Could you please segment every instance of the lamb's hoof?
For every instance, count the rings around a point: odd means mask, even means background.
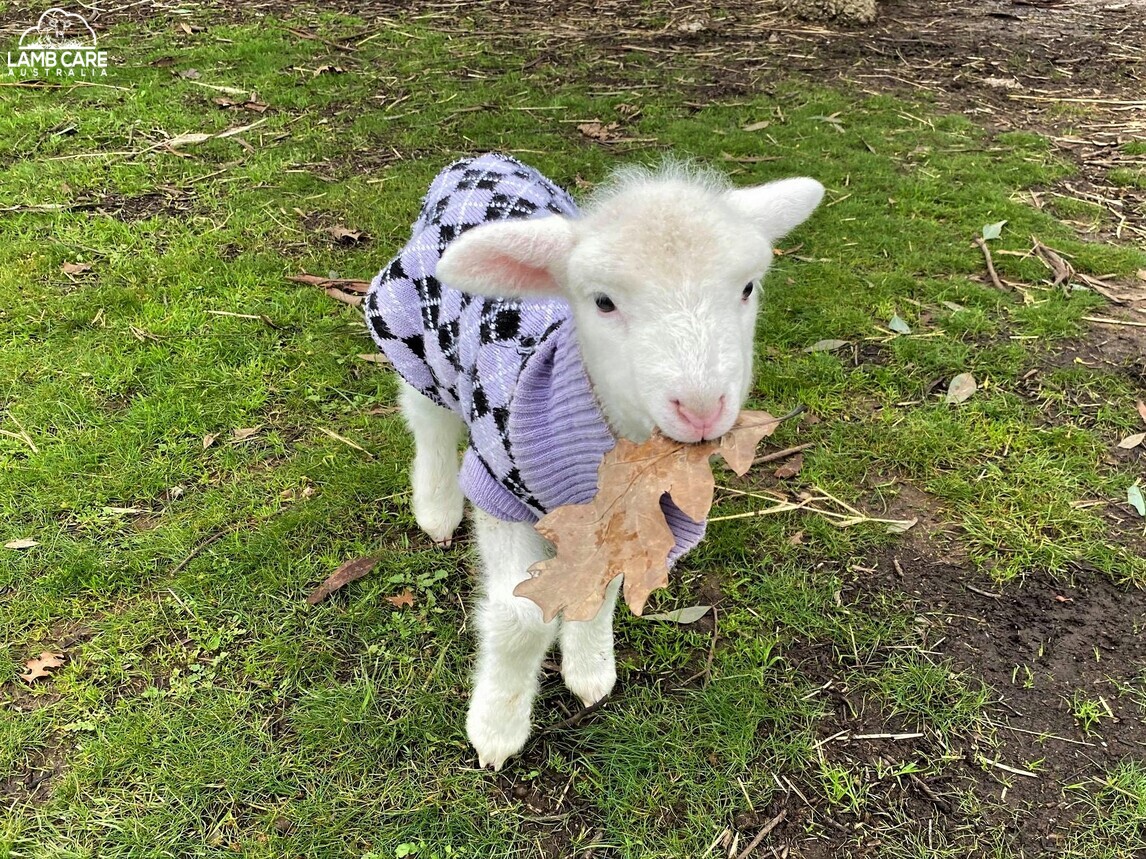
[[[464,511],[464,499],[460,495],[455,499],[451,498],[444,503],[439,500],[430,504],[419,503],[416,494],[414,508],[415,518],[419,526],[438,547],[447,548],[452,545],[454,535],[462,522]]]
[[[608,696],[612,692],[617,678],[615,666],[611,659],[595,664],[588,670],[579,670],[570,664],[564,665],[562,672],[565,685],[582,703],[586,708],[591,707]]]
[[[500,771],[506,760],[521,751],[530,735],[530,721],[527,713],[507,711],[503,708],[486,712],[472,706],[467,718],[467,735],[478,756],[479,766],[483,768],[490,767],[495,771]]]

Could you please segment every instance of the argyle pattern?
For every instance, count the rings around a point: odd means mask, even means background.
[[[584,370],[568,304],[562,299],[513,300],[465,294],[437,280],[437,262],[450,243],[467,230],[490,221],[560,215],[577,218],[578,210],[571,197],[539,172],[506,155],[490,154],[454,162],[436,177],[425,196],[409,242],[374,279],[363,304],[369,331],[401,377],[432,401],[461,415],[471,435],[459,477],[463,492],[475,505],[503,521],[533,521],[558,506],[588,502],[597,492],[597,469],[603,455],[615,445]],[[665,495],[661,506],[678,541],[670,560],[696,545],[704,534],[704,525],[687,518]]]

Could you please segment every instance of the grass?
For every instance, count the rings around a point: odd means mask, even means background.
[[[1069,173],[1035,134],[990,136],[967,120],[889,96],[861,97],[790,79],[767,95],[697,108],[647,55],[629,55],[623,80],[602,87],[589,67],[529,69],[475,37],[451,36],[400,18],[346,56],[279,24],[212,24],[191,35],[144,23],[118,25],[101,38],[116,62],[106,86],[0,87],[0,198],[30,209],[3,212],[0,281],[0,541],[33,537],[39,546],[0,553],[0,780],[0,850],[12,856],[476,856],[561,855],[698,856],[738,814],[767,810],[796,784],[820,813],[858,822],[881,803],[880,780],[953,767],[943,754],[895,762],[898,776],[824,754],[816,739],[831,709],[796,666],[800,646],[822,646],[865,714],[926,732],[938,747],[956,749],[973,734],[989,745],[986,686],[927,654],[912,616],[895,600],[853,599],[854,561],[877,555],[900,539],[868,526],[839,530],[816,518],[770,517],[723,522],[683,565],[675,588],[655,596],[656,609],[686,604],[713,581],[725,595],[708,685],[681,683],[706,664],[708,633],[622,617],[622,697],[590,724],[542,738],[504,779],[476,771],[462,728],[470,657],[468,557],[434,550],[413,526],[406,495],[408,450],[387,372],[355,357],[370,350],[358,313],[283,277],[300,271],[368,278],[402,242],[428,179],[458,153],[508,148],[567,185],[600,180],[614,162],[670,150],[730,168],[738,184],[812,172],[829,187],[826,207],[788,244],[767,285],[752,406],[807,405],[820,423],[777,432],[777,445],[814,440],[800,480],[874,511],[893,480],[913,483],[943,511],[987,588],[1039,570],[1060,577],[1084,563],[1121,582],[1146,583],[1146,562],[1086,500],[1120,500],[1135,474],[1103,455],[1132,424],[1134,385],[1125,375],[1072,367],[1047,373],[1038,399],[1026,395],[1019,378],[1102,304],[1094,295],[1039,288],[1041,265],[1019,255],[1033,233],[1094,275],[1146,267],[1140,251],[1080,241],[1069,228],[1017,201],[1014,193]],[[1116,855],[1141,832],[1142,772],[1130,761],[1085,800],[1070,838],[1082,855]],[[970,242],[984,224],[1008,220],[995,254],[1003,277],[1033,285],[1029,307],[980,283],[982,258]],[[302,598],[344,559],[379,553],[376,572],[315,609]],[[581,136],[570,119],[625,120],[627,135],[656,140],[624,155]],[[28,686],[15,678],[28,657],[55,647],[69,658],[52,679]],[[207,84],[256,92],[267,113],[219,109]],[[945,405],[936,384],[970,370],[981,388],[963,407]],[[182,132],[215,132],[259,122],[243,135],[167,150],[156,143]],[[528,809],[512,787],[571,802],[574,818]],[[536,720],[561,722],[570,701],[550,678]],[[329,38],[363,30],[364,21],[331,15],[307,24]],[[888,828],[888,855],[922,855],[913,828]],[[802,351],[827,337],[848,339],[872,359]],[[323,229],[340,223],[370,234],[364,245],[339,247]],[[384,599],[409,588],[415,606],[398,610]],[[717,515],[749,511],[751,500],[726,499]],[[885,331],[894,313],[912,325],[911,336]],[[62,262],[90,263],[88,273],[64,275]],[[809,834],[832,831],[813,813]]]

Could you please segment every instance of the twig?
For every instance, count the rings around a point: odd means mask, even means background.
[[[713,622],[713,630],[703,676],[702,688],[707,688],[711,678],[712,669],[719,630],[718,623],[718,612],[717,607],[714,603],[711,607]]]
[[[980,595],[997,599],[1003,598],[1001,594],[996,593],[983,590],[964,582],[965,587],[969,590]]]
[[[1001,281],[994,267],[991,253],[984,239],[978,236],[975,240],[975,244],[979,246],[984,256],[989,275],[992,282],[996,288],[1006,291],[1008,289]]]
[[[774,830],[779,824],[785,820],[787,813],[787,809],[783,809],[763,827],[745,849],[738,854],[737,859],[746,859],[768,834]]]
[[[1146,322],[1141,322],[1108,318],[1103,317],[1083,316],[1083,320],[1104,324],[1119,326],[1140,327],[1146,327]]]
[[[584,707],[569,717],[557,723],[547,726],[535,734],[535,738],[546,734],[566,728],[575,727],[588,716],[600,709],[612,698],[611,694],[599,700],[591,705]]]
[[[1033,772],[1012,767],[993,760],[989,759],[981,755],[979,757],[980,762],[1012,774],[1033,778],[1040,778],[1037,774]]]
[[[794,454],[807,449],[813,446],[815,442],[809,442],[764,455],[755,459],[753,465],[757,465],[767,463],[786,458]]]
[[[319,426],[318,429],[325,434],[334,439],[364,453],[371,458],[375,457],[372,453],[356,443],[337,433],[332,430]]]
[[[204,540],[191,550],[189,554],[168,573],[168,577],[172,577],[181,571],[200,553],[206,548],[228,534],[236,530],[240,527],[240,523],[235,523],[215,533]]]

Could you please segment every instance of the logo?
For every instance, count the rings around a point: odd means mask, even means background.
[[[41,15],[36,24],[22,32],[16,52],[7,52],[7,75],[11,78],[34,79],[88,79],[107,76],[107,52],[98,50],[95,32],[81,15],[58,8],[50,8]]]

